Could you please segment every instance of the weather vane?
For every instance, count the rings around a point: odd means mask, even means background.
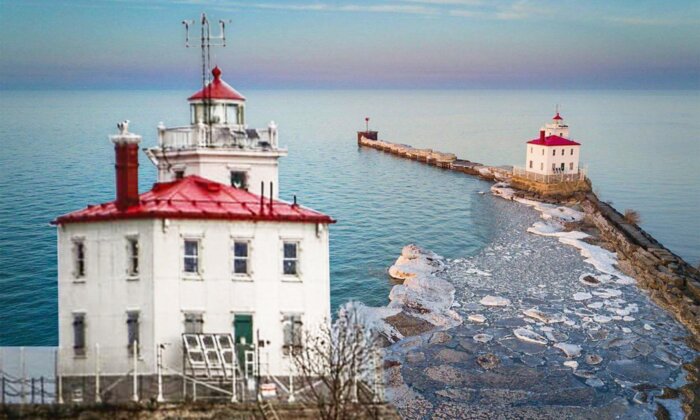
[[[202,57],[202,81],[203,87],[206,87],[208,82],[211,69],[211,64],[210,47],[217,46],[226,47],[226,38],[225,31],[226,23],[230,23],[232,21],[219,20],[219,25],[220,31],[219,35],[212,35],[211,33],[209,21],[205,13],[202,13],[200,25],[201,27],[201,40],[200,45]],[[182,23],[185,27],[186,31],[186,40],[185,45],[188,49],[191,46],[190,41],[190,27],[195,25],[195,20],[183,20]]]

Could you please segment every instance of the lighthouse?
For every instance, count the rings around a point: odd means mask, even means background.
[[[546,176],[567,174],[572,175],[579,173],[580,143],[574,141],[569,138],[569,127],[565,123],[558,110],[550,122],[540,129],[539,137],[528,141],[526,147],[526,165],[525,170],[530,173]]]
[[[59,347],[57,374],[61,379],[61,398],[66,401],[89,402],[150,399],[179,399],[205,392],[227,395],[232,399],[253,381],[260,385],[261,378],[272,381],[293,376],[291,356],[304,345],[301,332],[330,321],[329,225],[335,222],[330,216],[293,202],[278,200],[278,160],[288,152],[279,147],[277,126],[273,121],[264,129],[249,128],[245,119],[246,98],[223,80],[223,70],[214,66],[211,80],[187,99],[191,117],[188,125],[168,128],[161,124],[157,128],[157,144],[143,150],[159,171],[151,190],[138,191],[138,173],[141,136],[130,132],[128,120],[118,124],[119,132],[109,137],[114,148],[115,195],[112,201],[93,205],[59,216],[52,223],[57,227]]]
[[[234,88],[224,81],[222,69],[217,66],[211,70],[212,81],[188,98],[190,113],[190,124],[184,126],[170,127],[160,124],[157,129],[158,143],[155,147],[148,148],[146,154],[158,169],[158,182],[166,182],[182,178],[189,175],[196,175],[241,189],[262,193],[261,184],[266,188],[272,186],[271,194],[275,199],[278,195],[278,172],[279,158],[287,155],[287,150],[278,146],[278,128],[274,120],[262,129],[251,128],[246,124],[245,114],[246,98]]]

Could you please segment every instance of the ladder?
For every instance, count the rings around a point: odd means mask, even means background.
[[[259,406],[264,418],[267,419],[276,420],[280,420],[272,405],[269,400],[262,400],[259,404]]]

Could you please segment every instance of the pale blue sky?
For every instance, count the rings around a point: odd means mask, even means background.
[[[700,5],[699,1],[597,0],[582,1],[566,0],[400,0],[314,1],[124,0],[0,1],[0,86],[5,89],[26,88],[60,88],[189,89],[199,81],[199,50],[184,47],[183,19],[197,19],[204,10],[212,21],[229,18],[229,47],[214,50],[214,61],[224,69],[224,78],[239,89],[262,88],[587,88],[700,89]]]

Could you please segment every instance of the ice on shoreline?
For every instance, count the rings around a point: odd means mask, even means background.
[[[585,259],[585,262],[595,267],[599,272],[617,277],[616,282],[620,284],[635,284],[635,280],[619,271],[615,266],[617,262],[617,255],[599,246],[588,243],[582,240],[591,236],[581,231],[564,231],[564,223],[581,221],[586,217],[584,213],[568,207],[549,204],[517,197],[514,190],[505,183],[497,183],[492,186],[491,190],[494,195],[530,206],[540,212],[544,221],[535,222],[527,231],[536,235],[557,237],[560,242],[577,248]]]

